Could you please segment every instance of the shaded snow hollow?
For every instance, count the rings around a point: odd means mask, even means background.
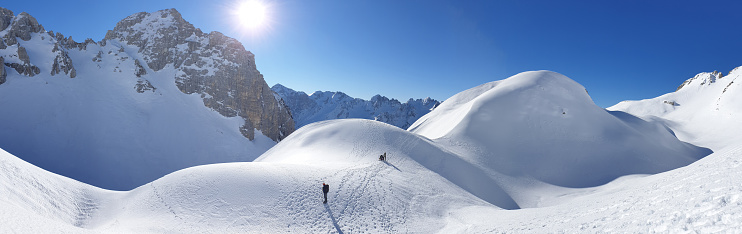
[[[355,119],[323,121],[301,128],[252,162],[204,165],[181,170],[130,191],[119,192],[100,189],[47,172],[0,151],[0,192],[11,195],[0,197],[0,219],[9,220],[9,225],[0,225],[0,231],[44,232],[56,231],[77,232],[342,232],[347,233],[370,232],[466,232],[677,232],[685,230],[712,231],[739,228],[742,221],[742,176],[739,144],[726,147],[686,167],[709,151],[678,141],[666,125],[637,118],[622,112],[610,112],[596,107],[579,84],[557,73],[541,71],[524,73],[459,93],[422,118],[407,131],[376,121]],[[323,182],[330,184],[329,203],[323,206],[320,189]],[[581,170],[589,170],[596,178],[582,178]],[[388,153],[388,162],[377,161],[378,154]]]

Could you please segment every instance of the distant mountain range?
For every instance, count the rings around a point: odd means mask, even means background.
[[[333,119],[342,119],[353,118],[370,119],[375,120],[396,126],[403,129],[406,129],[419,118],[428,113],[440,104],[440,102],[431,98],[419,99],[410,99],[403,103],[395,99],[390,99],[380,95],[375,95],[369,100],[365,100],[351,97],[342,92],[317,91],[309,95],[303,92],[294,90],[286,87],[280,84],[276,84],[271,89],[277,93],[284,101],[290,110],[297,127],[298,128],[314,122]]]

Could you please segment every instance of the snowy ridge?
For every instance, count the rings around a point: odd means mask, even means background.
[[[286,87],[280,84],[276,84],[271,89],[281,96],[284,101],[291,110],[295,122],[297,127],[301,127],[308,124],[325,120],[354,118],[371,119],[390,124],[405,129],[407,128],[419,118],[438,106],[441,103],[431,98],[419,99],[410,99],[404,103],[379,95],[375,95],[370,100],[366,100],[351,97],[341,92],[317,91],[309,95],[303,92],[294,90]]]
[[[675,92],[666,94],[656,98],[637,101],[625,101],[608,108],[610,110],[621,111],[666,125],[674,130],[679,139],[716,150],[731,145],[737,144],[742,141],[738,132],[742,132],[742,122],[738,120],[742,114],[742,107],[738,104],[742,98],[742,70],[737,67],[727,75],[722,77],[720,73],[701,73],[683,83],[682,87]]]

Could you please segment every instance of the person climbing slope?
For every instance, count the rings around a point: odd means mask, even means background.
[[[327,204],[327,194],[329,191],[329,185],[324,183],[323,184],[322,190],[324,194],[324,201],[323,203]]]

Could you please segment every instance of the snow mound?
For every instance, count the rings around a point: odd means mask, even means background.
[[[482,170],[467,162],[431,141],[388,124],[370,120],[352,119],[324,121],[308,125],[298,130],[267,152],[254,161],[318,166],[337,170],[350,167],[355,167],[359,164],[371,164],[378,163],[378,155],[387,153],[388,164],[398,171],[391,172],[406,174],[411,172],[417,174],[427,171],[435,172],[434,179],[439,180],[447,180],[459,187],[484,200],[499,207],[507,209],[515,209],[520,208],[511,197],[493,180]]]
[[[647,122],[622,112],[609,112],[595,105],[583,86],[563,75],[548,71],[533,71],[518,74],[504,80],[488,83],[460,93],[443,102],[440,106],[411,126],[410,131],[432,139],[450,148],[467,161],[478,166],[509,176],[531,178],[551,184],[566,187],[587,187],[605,184],[621,176],[635,174],[654,174],[687,165],[712,152],[679,141],[663,124]]]

